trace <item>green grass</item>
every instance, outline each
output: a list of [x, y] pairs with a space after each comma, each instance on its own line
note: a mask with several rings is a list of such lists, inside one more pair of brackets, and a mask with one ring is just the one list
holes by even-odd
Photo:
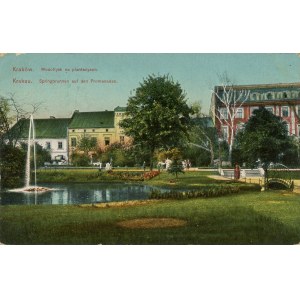
[[[35, 206], [2, 206], [0, 217], [0, 242], [7, 244], [162, 244], [215, 244], [219, 245], [234, 244], [295, 244], [300, 242], [300, 206], [299, 195], [287, 192], [269, 191], [267, 192], [254, 192], [207, 199], [171, 200], [159, 201], [137, 206], [101, 208], [89, 206], [84, 207], [72, 206], [39, 205]], [[119, 221], [141, 218], [178, 218], [188, 221], [184, 227], [145, 229], [139, 228], [131, 229], [122, 228], [117, 225]]]

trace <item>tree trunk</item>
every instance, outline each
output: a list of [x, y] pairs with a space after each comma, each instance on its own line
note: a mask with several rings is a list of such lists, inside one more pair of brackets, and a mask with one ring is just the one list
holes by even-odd
[[150, 150], [150, 171], [154, 170], [153, 169], [153, 160], [154, 150], [152, 147]]
[[211, 162], [210, 163], [212, 167], [214, 163], [214, 153], [213, 146], [211, 141], [209, 141], [210, 147], [211, 158]]

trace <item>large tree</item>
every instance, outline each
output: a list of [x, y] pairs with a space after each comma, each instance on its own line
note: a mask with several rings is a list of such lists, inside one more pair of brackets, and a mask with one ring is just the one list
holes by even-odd
[[191, 108], [186, 104], [186, 95], [178, 82], [174, 82], [169, 75], [159, 76], [150, 75], [145, 79], [135, 91], [135, 95], [131, 96], [128, 100], [126, 112], [126, 118], [120, 122], [120, 126], [124, 129], [125, 134], [133, 138], [133, 143], [148, 151], [149, 157], [150, 168], [153, 168], [153, 156], [156, 149], [168, 149], [181, 146], [185, 143], [188, 136], [190, 121]]
[[[235, 138], [236, 126], [237, 126], [236, 121], [237, 117], [238, 109], [242, 107], [244, 103], [248, 100], [250, 95], [250, 91], [244, 90], [237, 90], [226, 72], [221, 75], [219, 75], [219, 79], [222, 85], [211, 91], [215, 97], [215, 103], [212, 104], [211, 109], [212, 115], [218, 119], [219, 123], [228, 126], [229, 132], [229, 139], [228, 143], [229, 147], [229, 153], [228, 160], [231, 161], [232, 159], [232, 152]], [[218, 109], [218, 111], [215, 110]]]
[[280, 162], [286, 151], [289, 150], [292, 140], [288, 135], [286, 124], [280, 117], [274, 115], [263, 107], [258, 108], [260, 109], [254, 110], [253, 114], [246, 124], [244, 129], [237, 134], [236, 141], [236, 150], [240, 153], [242, 160], [252, 166], [254, 166], [258, 160], [260, 160], [265, 171], [267, 170], [271, 162], [275, 163]]

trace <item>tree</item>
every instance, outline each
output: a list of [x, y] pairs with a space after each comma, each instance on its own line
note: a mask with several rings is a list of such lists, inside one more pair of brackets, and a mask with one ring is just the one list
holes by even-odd
[[179, 83], [174, 82], [172, 78], [166, 75], [162, 76], [149, 75], [140, 85], [136, 90], [135, 95], [131, 96], [128, 100], [126, 112], [126, 118], [120, 122], [120, 126], [124, 129], [125, 134], [133, 138], [133, 143], [148, 151], [149, 157], [150, 169], [153, 169], [153, 156], [156, 149], [168, 149], [182, 146], [186, 141], [188, 137], [188, 133], [190, 126], [190, 117], [191, 109], [186, 102], [186, 96]]
[[85, 155], [88, 155], [89, 152], [94, 150], [95, 152], [97, 145], [97, 139], [95, 137], [83, 136], [82, 136], [79, 141], [78, 145], [78, 149], [84, 152]]
[[253, 114], [246, 124], [244, 129], [237, 134], [235, 147], [239, 152], [243, 161], [247, 163], [251, 166], [253, 166], [260, 160], [265, 171], [267, 170], [271, 162], [275, 163], [280, 162], [285, 153], [289, 150], [292, 141], [288, 134], [286, 124], [280, 117], [274, 115], [263, 107], [258, 108], [260, 109], [254, 110]]
[[4, 145], [1, 147], [0, 164], [0, 172], [1, 178], [0, 182], [1, 188], [13, 188], [21, 186], [24, 184], [25, 164], [26, 152], [19, 148], [14, 147], [11, 145]]
[[[29, 118], [30, 115], [36, 113], [41, 103], [36, 103], [31, 105], [31, 109], [27, 112], [22, 105], [18, 104], [12, 93], [9, 97], [0, 96], [0, 148], [4, 143], [4, 142], [15, 147], [19, 140], [25, 122], [18, 122], [19, 120]], [[9, 130], [15, 122], [14, 130]]]
[[[236, 116], [237, 118], [238, 109], [249, 99], [250, 91], [242, 90], [236, 90], [232, 82], [229, 78], [226, 72], [219, 76], [220, 81], [222, 82], [221, 86], [216, 88], [212, 92], [216, 100], [211, 107], [212, 115], [217, 118], [220, 124], [226, 124], [229, 129], [229, 159], [230, 162], [232, 159], [232, 151], [235, 138]], [[216, 112], [216, 108], [218, 108], [218, 112]]]

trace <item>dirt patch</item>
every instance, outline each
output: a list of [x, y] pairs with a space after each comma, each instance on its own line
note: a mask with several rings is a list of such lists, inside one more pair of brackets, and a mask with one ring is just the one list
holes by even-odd
[[142, 219], [137, 219], [122, 221], [116, 224], [119, 226], [127, 228], [159, 228], [174, 227], [178, 227], [183, 226], [187, 224], [187, 221], [179, 219], [171, 218], [140, 218]]

